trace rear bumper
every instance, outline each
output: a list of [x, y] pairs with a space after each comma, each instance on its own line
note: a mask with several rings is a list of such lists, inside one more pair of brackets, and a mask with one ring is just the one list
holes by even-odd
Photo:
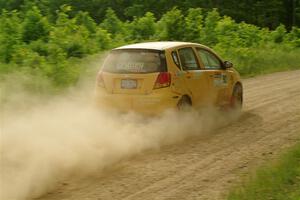
[[137, 95], [129, 94], [110, 94], [104, 91], [100, 90], [96, 90], [96, 101], [99, 106], [103, 108], [115, 109], [122, 112], [126, 112], [133, 111], [139, 113], [152, 115], [156, 115], [168, 109], [172, 109], [176, 108], [179, 99], [178, 95], [171, 92], [167, 89], [160, 89], [159, 88], [160, 92], [157, 91], [150, 94], [141, 94]]

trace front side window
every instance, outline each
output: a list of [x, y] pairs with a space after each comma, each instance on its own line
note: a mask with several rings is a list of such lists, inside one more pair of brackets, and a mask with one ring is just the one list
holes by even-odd
[[105, 61], [103, 65], [103, 71], [107, 72], [116, 73], [146, 73], [163, 72], [167, 71], [165, 55], [162, 51], [149, 50], [145, 49], [122, 49], [120, 50], [114, 50], [110, 52]]
[[202, 61], [204, 65], [205, 69], [221, 69], [222, 67], [220, 60], [213, 54], [208, 51], [203, 49], [197, 48], [197, 52]]
[[198, 64], [194, 53], [192, 48], [188, 47], [189, 48], [183, 48], [178, 50], [179, 54], [180, 62], [181, 60], [182, 68], [185, 70], [195, 70], [199, 69], [199, 65]]

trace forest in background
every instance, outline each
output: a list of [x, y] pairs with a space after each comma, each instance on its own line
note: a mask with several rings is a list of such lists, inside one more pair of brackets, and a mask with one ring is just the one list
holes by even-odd
[[104, 19], [108, 8], [112, 8], [116, 13], [119, 18], [123, 21], [129, 20], [130, 21], [137, 17], [142, 17], [148, 12], [152, 12], [156, 18], [160, 18], [168, 11], [175, 6], [185, 12], [190, 8], [202, 7], [204, 11], [209, 11], [214, 8], [218, 9], [221, 15], [226, 15], [231, 17], [238, 22], [244, 22], [256, 25], [260, 27], [267, 27], [274, 29], [281, 24], [283, 24], [290, 30], [292, 26], [300, 26], [300, 0], [238, 0], [185, 0], [146, 0], [148, 1], [137, 0], [68, 0], [0, 0], [0, 8], [8, 10], [26, 10], [28, 6], [35, 1], [44, 14], [55, 16], [56, 11], [64, 4], [72, 6], [73, 9], [70, 14], [74, 17], [79, 11], [88, 12], [93, 19], [99, 24]]
[[5, 79], [6, 75], [15, 72], [22, 73], [32, 76], [32, 83], [28, 84], [31, 89], [41, 91], [42, 84], [45, 79], [54, 87], [59, 89], [74, 85], [89, 66], [81, 60], [87, 56], [97, 54], [118, 46], [126, 44], [147, 41], [184, 41], [202, 43], [214, 49], [226, 60], [231, 60], [242, 75], [252, 75], [282, 70], [300, 68], [299, 60], [300, 50], [299, 5], [299, 1], [280, 1], [276, 0], [264, 1], [244, 0], [237, 3], [233, 1], [222, 2], [217, 0], [189, 1], [127, 1], [121, 0], [117, 1], [99, 0], [63, 0], [59, 1], [49, 0], [34, 1], [30, 0], [0, 0], [0, 81]]

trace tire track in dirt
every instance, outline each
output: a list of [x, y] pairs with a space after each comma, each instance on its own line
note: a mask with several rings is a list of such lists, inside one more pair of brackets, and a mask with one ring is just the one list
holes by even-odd
[[239, 120], [212, 132], [208, 135], [191, 138], [179, 144], [164, 147], [156, 152], [145, 152], [119, 164], [113, 169], [85, 178], [70, 180], [64, 183], [56, 190], [40, 198], [44, 200], [65, 199], [139, 199], [206, 199], [211, 200], [223, 199], [230, 187], [239, 181], [241, 176], [249, 172], [251, 168], [275, 156], [284, 149], [296, 143], [300, 138], [300, 70], [294, 71], [277, 73], [244, 80], [245, 104], [243, 113]]

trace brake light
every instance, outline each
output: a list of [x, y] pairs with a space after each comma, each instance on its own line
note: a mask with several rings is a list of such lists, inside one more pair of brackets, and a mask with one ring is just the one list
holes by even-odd
[[102, 71], [101, 73], [100, 71], [97, 75], [97, 85], [101, 87], [105, 87], [103, 77]]
[[167, 72], [160, 72], [157, 78], [155, 83], [154, 88], [155, 89], [166, 87], [169, 87], [171, 83], [171, 74]]

